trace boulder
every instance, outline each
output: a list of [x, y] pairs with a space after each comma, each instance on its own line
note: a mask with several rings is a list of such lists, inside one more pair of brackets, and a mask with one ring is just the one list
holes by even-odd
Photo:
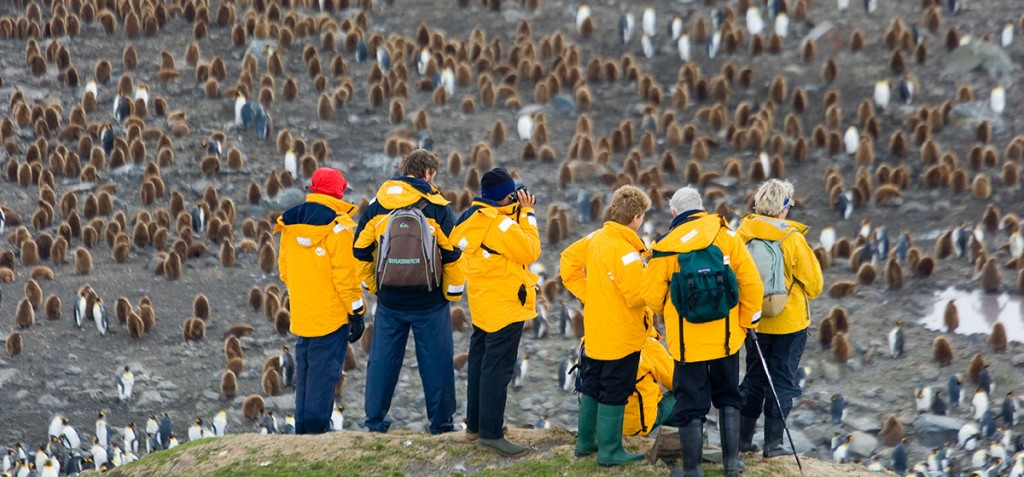
[[956, 441], [959, 430], [965, 424], [964, 420], [948, 416], [940, 416], [929, 414], [922, 414], [917, 417], [913, 424], [914, 434], [918, 442], [923, 445], [930, 447], [936, 447], [941, 446], [948, 441]]

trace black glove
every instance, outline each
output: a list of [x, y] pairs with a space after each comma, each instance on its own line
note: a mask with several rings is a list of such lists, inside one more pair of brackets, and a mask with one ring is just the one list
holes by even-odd
[[365, 328], [363, 313], [357, 315], [349, 315], [348, 317], [350, 329], [348, 341], [351, 343], [358, 341], [363, 335]]

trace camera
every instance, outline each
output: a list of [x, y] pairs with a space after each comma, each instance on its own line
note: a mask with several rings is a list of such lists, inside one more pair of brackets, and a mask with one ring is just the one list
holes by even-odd
[[523, 184], [517, 182], [516, 187], [513, 192], [511, 196], [511, 202], [514, 203], [518, 202], [519, 198], [518, 195], [520, 191], [529, 193], [527, 187]]

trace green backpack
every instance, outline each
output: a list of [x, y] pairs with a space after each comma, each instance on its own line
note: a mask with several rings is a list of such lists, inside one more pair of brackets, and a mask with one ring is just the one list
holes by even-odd
[[679, 254], [678, 261], [680, 270], [672, 275], [669, 286], [671, 299], [680, 317], [684, 317], [689, 322], [699, 324], [718, 320], [728, 317], [732, 308], [738, 304], [738, 284], [735, 274], [729, 265], [724, 264], [722, 251], [713, 242], [708, 247]]

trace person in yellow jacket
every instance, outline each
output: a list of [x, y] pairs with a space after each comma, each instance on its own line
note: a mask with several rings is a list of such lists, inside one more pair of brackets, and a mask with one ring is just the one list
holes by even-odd
[[743, 218], [737, 230], [739, 237], [746, 243], [754, 239], [777, 242], [781, 249], [787, 299], [784, 307], [776, 316], [763, 318], [756, 332], [782, 410], [775, 402], [762, 364], [752, 341], [747, 340], [746, 373], [740, 388], [744, 401], [741, 411], [741, 451], [756, 451], [758, 447], [752, 442], [758, 417], [763, 412], [765, 416], [763, 456], [771, 457], [792, 453], [783, 445], [783, 421], [792, 408], [792, 401], [802, 393], [797, 381], [797, 371], [807, 339], [807, 331], [810, 324], [809, 302], [822, 293], [823, 279], [820, 265], [805, 237], [809, 227], [786, 218], [793, 203], [794, 187], [786, 180], [770, 179], [760, 186], [754, 198], [754, 213]]
[[363, 319], [364, 309], [358, 271], [360, 267], [352, 253], [355, 224], [351, 217], [357, 207], [342, 200], [347, 183], [342, 172], [322, 167], [314, 172], [306, 201], [285, 211], [279, 216], [274, 232], [282, 234], [278, 264], [280, 277], [289, 290], [291, 318], [290, 331], [297, 336], [295, 348], [296, 367], [295, 386], [295, 434], [314, 434], [327, 432], [334, 407], [335, 388], [340, 380], [348, 342], [359, 340], [364, 328]]
[[[673, 385], [674, 362], [666, 347], [659, 342], [660, 334], [655, 327], [650, 325], [650, 335], [641, 348], [635, 387], [635, 392], [630, 396], [625, 408], [622, 432], [624, 436], [646, 436], [666, 421], [670, 416], [676, 401], [672, 393]], [[666, 393], [663, 389], [670, 390]]]
[[527, 268], [540, 257], [541, 247], [534, 209], [535, 197], [524, 189], [518, 189], [512, 176], [503, 168], [496, 168], [483, 174], [481, 181], [481, 194], [459, 218], [450, 238], [462, 252], [467, 281], [467, 293], [473, 326], [469, 349], [467, 399], [467, 436], [478, 437], [478, 445], [493, 449], [508, 457], [527, 453], [528, 448], [505, 439], [502, 429], [508, 386], [512, 379], [524, 321], [536, 317], [536, 285], [539, 278]]
[[[685, 187], [677, 191], [669, 201], [673, 217], [669, 232], [655, 241], [648, 267], [644, 293], [645, 302], [656, 313], [662, 313], [665, 319], [668, 350], [675, 361], [674, 388], [676, 403], [672, 420], [679, 427], [684, 468], [673, 471], [673, 475], [692, 477], [704, 476], [700, 466], [702, 456], [702, 425], [712, 403], [719, 409], [719, 425], [722, 437], [723, 462], [727, 476], [736, 476], [746, 468], [738, 454], [739, 428], [739, 411], [742, 401], [739, 391], [739, 351], [743, 344], [746, 332], [757, 327], [760, 321], [763, 287], [756, 266], [744, 244], [721, 216], [704, 212], [701, 197], [694, 188]], [[717, 250], [721, 255], [726, 279], [730, 269], [735, 277], [736, 289], [720, 291], [736, 303], [721, 319], [698, 320], [693, 316], [680, 316], [673, 295], [679, 295], [685, 306], [697, 306], [700, 299], [690, 294], [690, 278], [681, 276], [680, 256], [692, 252]]]
[[[452, 328], [449, 302], [461, 300], [465, 283], [460, 250], [448, 240], [456, 219], [448, 202], [432, 184], [441, 161], [429, 150], [416, 149], [407, 155], [400, 166], [401, 174], [383, 183], [375, 197], [360, 216], [353, 255], [364, 264], [360, 276], [370, 293], [376, 294], [377, 302], [370, 354], [368, 359], [364, 400], [365, 418], [364, 423], [370, 432], [387, 432], [391, 423], [386, 419], [403, 364], [409, 332], [413, 333], [431, 435], [454, 431], [453, 417], [456, 407]], [[431, 290], [400, 287], [378, 287], [375, 277], [378, 242], [384, 234], [393, 211], [410, 206], [420, 207], [436, 241], [443, 266], [442, 286]]]
[[627, 453], [622, 446], [622, 430], [625, 404], [634, 390], [641, 348], [647, 339], [646, 309], [642, 293], [645, 283], [645, 266], [641, 256], [645, 251], [644, 243], [637, 233], [651, 204], [649, 196], [634, 186], [623, 186], [616, 190], [606, 214], [607, 220], [601, 228], [572, 244], [561, 253], [560, 271], [564, 287], [584, 303], [584, 335], [586, 346], [580, 362], [581, 396], [575, 454], [580, 458], [598, 451], [598, 463], [603, 466], [613, 466], [641, 459], [644, 455]]

